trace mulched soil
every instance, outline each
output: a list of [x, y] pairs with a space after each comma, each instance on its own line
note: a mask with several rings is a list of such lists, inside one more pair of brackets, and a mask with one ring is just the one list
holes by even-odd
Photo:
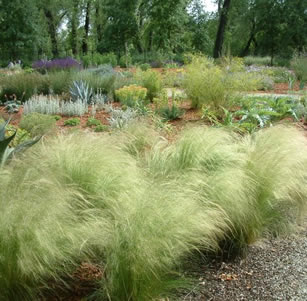
[[83, 262], [68, 279], [67, 278], [65, 287], [62, 283], [49, 283], [49, 290], [44, 290], [39, 298], [40, 301], [80, 301], [92, 294], [93, 294], [98, 287], [97, 282], [103, 278], [103, 270], [100, 266], [89, 263]]
[[[278, 94], [288, 94], [289, 92], [289, 88], [288, 83], [276, 83], [274, 84], [274, 88], [273, 90], [261, 91], [257, 91], [257, 93], [261, 93], [268, 94], [266, 93], [273, 94], [271, 93]], [[299, 82], [296, 82], [293, 88], [294, 89], [290, 91], [292, 92], [296, 92], [300, 91], [299, 86]], [[307, 91], [307, 86], [303, 89], [306, 91]]]
[[238, 258], [230, 262], [212, 261], [208, 264], [204, 263], [198, 266], [192, 275], [200, 281], [192, 291], [186, 293], [180, 300], [191, 301], [225, 301], [248, 300], [266, 301], [273, 300], [284, 300], [307, 301], [307, 221], [305, 221], [298, 231], [290, 236], [277, 239], [260, 241], [248, 248], [246, 257]]

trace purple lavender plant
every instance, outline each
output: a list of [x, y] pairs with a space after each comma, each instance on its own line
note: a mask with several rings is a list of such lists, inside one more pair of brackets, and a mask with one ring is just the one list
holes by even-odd
[[64, 70], [76, 68], [76, 69], [81, 68], [81, 64], [76, 60], [70, 57], [66, 57], [68, 58], [55, 59], [51, 60], [41, 60], [35, 61], [32, 65], [33, 68], [38, 70], [41, 71], [49, 71]]

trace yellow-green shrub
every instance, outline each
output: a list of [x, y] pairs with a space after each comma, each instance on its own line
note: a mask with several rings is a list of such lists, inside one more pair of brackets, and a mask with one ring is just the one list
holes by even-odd
[[147, 93], [147, 89], [143, 87], [135, 85], [131, 85], [129, 86], [125, 86], [115, 91], [115, 94], [118, 100], [123, 104], [130, 105], [128, 106], [133, 106], [133, 104], [137, 104], [138, 102], [142, 102], [146, 99]]
[[226, 60], [222, 61], [220, 65], [215, 65], [214, 61], [202, 56], [195, 56], [187, 67], [187, 70], [184, 81], [184, 85], [187, 96], [192, 100], [192, 107], [199, 108], [205, 105], [212, 107], [212, 109], [217, 110], [223, 107], [227, 108], [231, 107], [230, 97], [236, 92], [247, 91], [256, 89], [259, 79], [253, 75], [243, 71], [244, 69], [242, 61], [238, 59]]
[[153, 98], [158, 96], [162, 89], [162, 81], [160, 73], [151, 70], [143, 71], [142, 71], [138, 70], [135, 76], [137, 83], [141, 86], [145, 87], [147, 90], [147, 95], [148, 99], [153, 100]]

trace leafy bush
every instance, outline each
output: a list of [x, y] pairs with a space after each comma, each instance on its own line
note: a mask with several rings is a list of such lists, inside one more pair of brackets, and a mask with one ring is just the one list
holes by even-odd
[[97, 125], [94, 130], [96, 132], [104, 132], [109, 130], [109, 127], [106, 125], [99, 124], [101, 125]]
[[131, 85], [129, 86], [125, 86], [115, 91], [115, 95], [118, 100], [123, 104], [131, 107], [135, 107], [136, 106], [140, 103], [144, 103], [145, 100], [147, 95], [147, 89], [140, 86], [135, 85]]
[[20, 122], [20, 128], [25, 130], [29, 132], [33, 137], [40, 136], [41, 136], [49, 132], [55, 128], [56, 121], [54, 117], [52, 116], [42, 114], [38, 113], [33, 113], [23, 116]]
[[137, 83], [141, 86], [145, 87], [147, 90], [147, 95], [148, 99], [152, 101], [154, 97], [158, 96], [162, 89], [162, 81], [161, 76], [158, 72], [151, 70], [149, 70], [144, 72], [142, 71], [138, 71], [135, 76]]
[[116, 79], [116, 74], [112, 67], [108, 65], [104, 65], [104, 66], [98, 68], [92, 69], [87, 70], [79, 73], [74, 76], [74, 80], [80, 81], [81, 80], [87, 83], [94, 92], [100, 91], [101, 93], [108, 94], [112, 93], [114, 88], [114, 84]]
[[94, 118], [89, 118], [87, 122], [87, 126], [91, 127], [92, 126], [98, 126], [102, 125], [100, 120], [98, 120]]
[[227, 107], [227, 105], [229, 94], [229, 88], [224, 83], [224, 79], [225, 75], [220, 67], [214, 65], [213, 62], [205, 58], [198, 57], [194, 58], [191, 64], [187, 66], [187, 70], [184, 83], [185, 90], [188, 96], [192, 102], [192, 106], [198, 108], [202, 107], [203, 105], [207, 105], [211, 106], [217, 110], [220, 106]]
[[82, 57], [82, 61], [84, 66], [86, 67], [93, 66], [98, 66], [107, 64], [113, 66], [114, 68], [117, 64], [117, 58], [115, 54], [113, 53], [103, 54], [97, 53], [93, 53], [95, 54], [88, 54]]
[[128, 55], [124, 55], [120, 57], [119, 64], [121, 68], [128, 68], [130, 67], [132, 63], [132, 59], [130, 55], [131, 54], [126, 54]]
[[6, 77], [2, 79], [0, 96], [0, 100], [3, 102], [11, 100], [17, 100], [23, 102], [27, 100], [33, 96], [36, 92], [36, 87], [41, 77], [37, 74], [28, 74], [20, 73]]
[[259, 81], [258, 90], [265, 90], [263, 91], [273, 90], [274, 88], [274, 82], [270, 77], [266, 76], [261, 76]]
[[150, 64], [146, 63], [142, 64], [139, 66], [142, 71], [146, 71], [151, 68]]
[[168, 71], [163, 74], [163, 86], [166, 87], [170, 88], [171, 87], [177, 87], [181, 88], [183, 86], [184, 76], [184, 69], [178, 69], [176, 70], [166, 70]]
[[134, 85], [140, 85], [140, 84], [134, 76], [135, 75], [131, 72], [128, 71], [124, 72], [118, 72], [116, 75], [116, 79], [114, 83], [114, 93], [115, 95], [115, 90], [117, 90], [125, 86]]
[[56, 72], [49, 74], [50, 88], [50, 92], [57, 95], [60, 95], [64, 93], [69, 93], [69, 89], [72, 83], [72, 74], [71, 72], [61, 71], [60, 72]]
[[248, 91], [256, 88], [258, 84], [258, 79], [253, 76], [241, 71], [243, 67], [241, 62], [237, 60], [234, 60], [224, 65], [219, 66], [215, 65], [213, 61], [204, 57], [199, 57], [195, 56], [192, 60], [191, 64], [188, 65], [184, 81], [184, 85], [188, 98], [190, 98], [192, 102], [192, 106], [196, 108], [200, 108], [205, 105], [209, 106], [214, 110], [220, 110], [222, 107], [227, 108], [231, 107], [230, 97], [235, 93], [241, 91]]
[[68, 119], [64, 121], [64, 125], [67, 126], [76, 126], [80, 124], [80, 119], [78, 118], [70, 118], [72, 119]]
[[61, 102], [61, 113], [62, 115], [71, 116], [81, 116], [88, 112], [88, 105], [86, 102], [79, 100], [78, 100], [74, 102], [70, 101], [65, 101]]
[[293, 69], [297, 78], [300, 82], [300, 87], [302, 88], [304, 87], [304, 83], [307, 82], [307, 53], [303, 53], [299, 55], [297, 54], [296, 54], [291, 61], [291, 66]]
[[271, 63], [271, 57], [268, 56], [264, 57], [251, 56], [248, 56], [244, 57], [244, 64], [248, 66], [252, 65], [256, 65], [269, 66]]

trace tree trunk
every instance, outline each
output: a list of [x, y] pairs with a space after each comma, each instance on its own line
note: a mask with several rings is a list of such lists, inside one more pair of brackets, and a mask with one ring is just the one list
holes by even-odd
[[256, 25], [255, 21], [253, 21], [252, 25], [251, 34], [250, 32], [250, 37], [245, 47], [242, 51], [241, 53], [241, 57], [243, 57], [247, 55], [249, 51], [250, 46], [253, 41], [255, 38], [255, 33]]
[[102, 42], [103, 30], [102, 25], [100, 19], [100, 3], [98, 0], [96, 3], [95, 14], [96, 32], [96, 47]]
[[228, 15], [230, 7], [231, 0], [225, 0], [223, 6], [220, 17], [219, 25], [215, 42], [213, 57], [216, 58], [220, 57], [222, 53], [222, 49], [224, 40], [224, 36], [227, 24], [228, 19]]
[[87, 54], [88, 50], [88, 39], [90, 23], [90, 14], [91, 2], [90, 0], [87, 2], [86, 11], [86, 15], [84, 29], [85, 31], [83, 40], [82, 45], [82, 50], [83, 54]]
[[77, 37], [78, 19], [78, 0], [74, 0], [73, 3], [73, 11], [71, 21], [71, 46], [73, 55], [75, 55], [76, 56], [78, 52], [77, 47]]
[[54, 23], [54, 18], [50, 10], [46, 8], [44, 8], [44, 13], [47, 20], [48, 27], [48, 31], [51, 41], [52, 49], [52, 53], [54, 58], [59, 56], [58, 46], [57, 42], [57, 38], [56, 27]]

